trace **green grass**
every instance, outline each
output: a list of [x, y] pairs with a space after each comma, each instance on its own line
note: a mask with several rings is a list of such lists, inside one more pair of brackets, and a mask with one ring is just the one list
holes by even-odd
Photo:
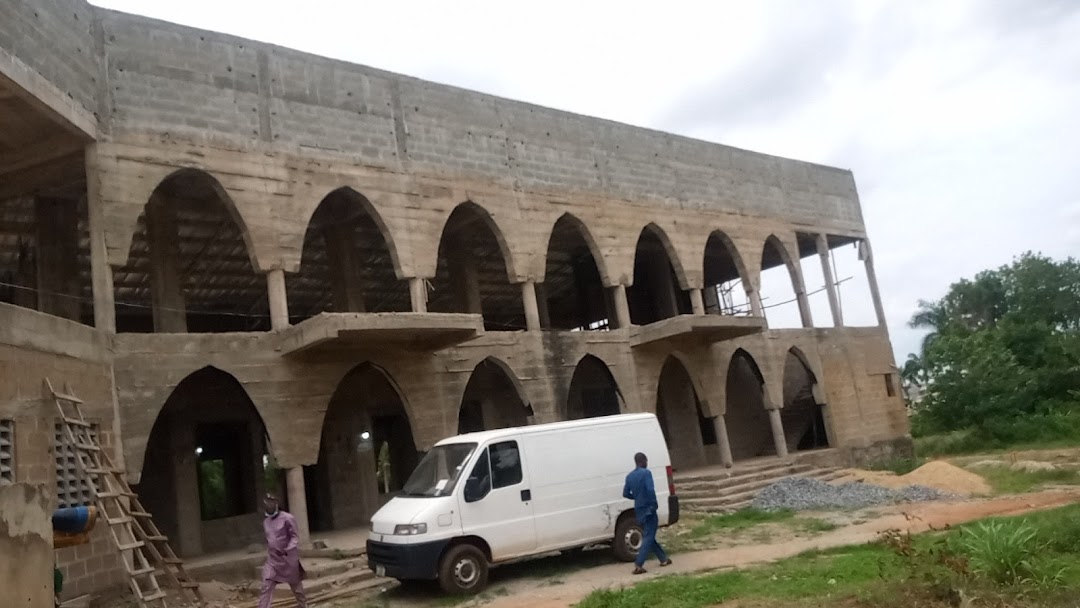
[[1028, 492], [1047, 484], [1057, 484], [1080, 485], [1080, 473], [1073, 469], [1059, 469], [1044, 471], [1033, 471], [1013, 470], [1005, 466], [984, 467], [978, 471], [994, 489], [996, 493], [1003, 494]]
[[[948, 532], [900, 538], [900, 544], [877, 543], [806, 553], [762, 567], [697, 576], [672, 576], [655, 579], [624, 590], [597, 590], [577, 606], [581, 608], [700, 608], [738, 599], [755, 606], [846, 606], [849, 602], [878, 606], [953, 606], [961, 595], [980, 597], [988, 605], [1058, 605], [1062, 593], [1080, 587], [1080, 504], [1020, 517], [994, 519], [958, 527]], [[994, 570], [994, 558], [1007, 554], [1028, 573], [1025, 577], [1001, 578]]]
[[790, 510], [764, 511], [750, 508], [746, 508], [733, 513], [708, 517], [699, 523], [683, 536], [689, 540], [704, 538], [723, 531], [728, 532], [742, 531], [762, 524], [789, 521], [795, 517], [795, 512]]

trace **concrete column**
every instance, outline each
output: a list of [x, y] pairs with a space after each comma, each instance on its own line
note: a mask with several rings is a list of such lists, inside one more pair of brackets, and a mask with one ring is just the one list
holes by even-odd
[[202, 553], [200, 492], [199, 492], [195, 438], [193, 424], [179, 416], [172, 416], [170, 420], [171, 433], [169, 434], [173, 485], [173, 496], [176, 506], [177, 542], [181, 555], [186, 556], [198, 555]]
[[473, 314], [482, 314], [482, 303], [479, 280], [479, 274], [475, 258], [469, 256], [463, 245], [454, 244], [448, 260], [451, 280], [455, 297], [457, 310]]
[[769, 417], [775, 448], [778, 457], [784, 458], [788, 456], [786, 440], [782, 423], [781, 414], [780, 410], [776, 408], [767, 409]]
[[283, 269], [272, 269], [267, 274], [267, 282], [269, 306], [271, 321], [272, 330], [279, 331], [290, 327], [285, 278]]
[[303, 469], [300, 465], [286, 469], [286, 483], [288, 495], [289, 512], [293, 515], [297, 522], [301, 546], [308, 546], [310, 542], [310, 536]]
[[716, 285], [710, 285], [703, 290], [703, 304], [707, 315], [711, 311], [715, 311], [715, 314], [723, 314], [723, 310], [719, 293]]
[[146, 209], [146, 225], [150, 251], [153, 316], [154, 331], [158, 333], [185, 333], [187, 329], [186, 306], [182, 288], [183, 278], [178, 267], [179, 247], [175, 211], [168, 201], [155, 194], [151, 198]]
[[412, 312], [423, 313], [427, 313], [427, 284], [426, 279], [418, 277], [409, 278], [409, 285], [412, 308]]
[[814, 326], [809, 303], [804, 284], [800, 278], [797, 282], [796, 289], [796, 297], [800, 313], [802, 326], [805, 328], [811, 328]]
[[879, 326], [886, 327], [886, 320], [873, 262], [873, 257], [869, 242], [866, 240], [862, 240], [859, 245], [860, 249], [860, 256], [864, 261], [866, 273]]
[[35, 198], [36, 240], [37, 244], [36, 263], [37, 309], [42, 312], [72, 320], [79, 321], [81, 317], [78, 264], [78, 246], [79, 240], [77, 206], [76, 201], [50, 198]]
[[96, 150], [96, 146], [89, 146], [86, 156], [88, 221], [92, 286], [94, 305], [95, 328], [106, 333], [116, 333], [116, 311], [112, 269], [108, 262], [105, 235], [103, 201], [101, 200]]
[[705, 315], [705, 309], [703, 297], [701, 289], [692, 288], [687, 290], [691, 300], [692, 311], [694, 315]]
[[830, 253], [826, 237], [822, 234], [818, 234], [816, 238], [816, 244], [822, 267], [823, 275], [825, 282], [834, 326], [839, 327], [843, 325], [842, 311], [840, 305], [830, 258]]
[[540, 316], [539, 312], [535, 287], [535, 283], [531, 280], [521, 283], [523, 302], [526, 319], [526, 326], [529, 331], [539, 331], [541, 328]]
[[746, 290], [751, 308], [751, 314], [756, 317], [765, 317], [764, 309], [760, 295], [760, 294], [757, 288], [753, 286], [747, 285]]
[[541, 328], [551, 329], [551, 323], [548, 298], [546, 287], [544, 283], [535, 284], [536, 297]]
[[614, 304], [616, 316], [616, 327], [620, 329], [630, 328], [631, 324], [631, 319], [625, 285], [619, 284], [612, 287], [612, 299]]
[[323, 232], [330, 269], [333, 308], [337, 312], [365, 312], [365, 306], [363, 289], [358, 272], [360, 262], [357, 258], [353, 241], [356, 227], [349, 225], [332, 225]]
[[718, 442], [721, 454], [721, 461], [724, 467], [729, 468], [733, 467], [733, 458], [724, 415], [720, 415], [713, 418], [714, 429]]

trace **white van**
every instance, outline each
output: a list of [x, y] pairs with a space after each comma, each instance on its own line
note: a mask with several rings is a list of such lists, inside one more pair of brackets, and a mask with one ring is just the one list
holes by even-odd
[[635, 468], [634, 453], [645, 452], [654, 478], [660, 526], [676, 523], [679, 513], [668, 452], [657, 418], [650, 414], [631, 414], [464, 434], [439, 441], [421, 461], [401, 492], [373, 515], [367, 550], [369, 567], [379, 575], [404, 580], [437, 579], [444, 590], [455, 593], [477, 593], [486, 585], [489, 566], [555, 551], [570, 550], [610, 541], [619, 560], [632, 561], [641, 545], [642, 533], [634, 515], [633, 502], [622, 497], [625, 476]]

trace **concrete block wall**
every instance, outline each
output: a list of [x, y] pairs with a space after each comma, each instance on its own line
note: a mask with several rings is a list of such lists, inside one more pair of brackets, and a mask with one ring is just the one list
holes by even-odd
[[[47, 377], [58, 391], [69, 385], [72, 392], [86, 402], [83, 411], [87, 419], [99, 425], [99, 440], [110, 455], [116, 454], [116, 445], [113, 391], [108, 341], [94, 330], [78, 323], [6, 304], [0, 304], [0, 417], [14, 420], [15, 450], [15, 479], [17, 483], [43, 484], [50, 488], [49, 514], [57, 506], [54, 437], [56, 414], [54, 402], [48, 398], [43, 383]], [[122, 583], [123, 569], [106, 524], [99, 520], [89, 544], [57, 550], [55, 559], [65, 578], [64, 599]]]

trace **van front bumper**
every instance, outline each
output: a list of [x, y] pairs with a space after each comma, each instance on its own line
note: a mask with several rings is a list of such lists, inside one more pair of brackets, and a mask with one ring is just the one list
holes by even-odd
[[369, 539], [367, 543], [368, 567], [373, 571], [398, 580], [433, 580], [438, 578], [438, 562], [443, 552], [449, 543], [449, 539], [415, 544], [392, 544], [373, 541]]

